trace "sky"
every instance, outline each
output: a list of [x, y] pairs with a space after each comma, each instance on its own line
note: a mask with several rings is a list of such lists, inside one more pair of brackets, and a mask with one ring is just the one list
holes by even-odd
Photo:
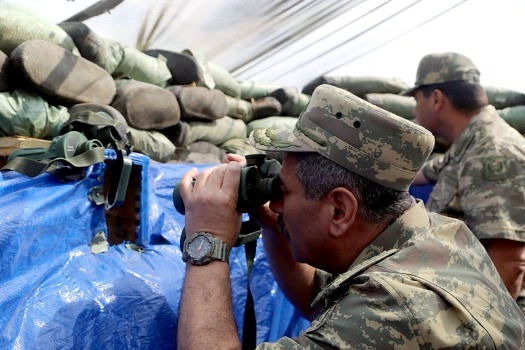
[[[525, 31], [525, 0], [368, 0], [346, 12], [299, 41], [291, 44], [267, 57], [248, 69], [233, 71], [234, 62], [240, 60], [252, 50], [256, 50], [262, 39], [242, 32], [255, 28], [239, 20], [220, 26], [209, 26], [213, 21], [220, 22], [227, 3], [239, 6], [244, 0], [203, 0], [181, 1], [173, 0], [170, 9], [172, 22], [165, 35], [153, 43], [159, 48], [181, 51], [185, 48], [196, 48], [207, 53], [220, 52], [211, 56], [213, 61], [222, 65], [233, 73], [238, 80], [251, 80], [278, 83], [299, 88], [320, 75], [342, 76], [347, 75], [361, 76], [365, 75], [399, 77], [410, 85], [414, 82], [417, 65], [421, 57], [431, 52], [454, 51], [467, 55], [480, 68], [482, 84], [511, 89], [525, 93], [525, 50], [523, 44], [523, 35]], [[134, 46], [141, 26], [150, 9], [161, 8], [166, 0], [126, 0], [112, 11], [87, 21], [88, 26], [99, 35]], [[16, 0], [18, 4], [25, 5], [53, 22], [59, 22], [96, 2], [92, 0]], [[363, 13], [375, 6], [380, 9], [367, 16], [365, 21], [357, 18], [359, 11]], [[385, 20], [393, 11], [407, 7], [406, 11], [390, 19]], [[241, 46], [240, 33], [244, 34], [247, 43]], [[221, 48], [217, 49], [218, 44], [232, 49]]]

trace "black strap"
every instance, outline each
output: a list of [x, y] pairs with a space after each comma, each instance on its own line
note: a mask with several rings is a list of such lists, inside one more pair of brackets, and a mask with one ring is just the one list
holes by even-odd
[[243, 326], [242, 349], [245, 350], [252, 350], [256, 348], [257, 327], [254, 302], [250, 286], [250, 278], [256, 253], [257, 240], [252, 240], [252, 241], [245, 243], [245, 252], [247, 264], [247, 297], [245, 306]]

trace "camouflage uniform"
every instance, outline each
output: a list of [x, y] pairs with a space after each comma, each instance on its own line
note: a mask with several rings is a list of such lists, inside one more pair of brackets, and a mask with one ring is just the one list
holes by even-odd
[[[525, 317], [509, 294], [484, 248], [463, 222], [434, 213], [428, 213], [420, 202], [409, 209], [378, 236], [362, 251], [346, 273], [333, 277], [318, 269], [316, 278], [318, 293], [311, 306], [322, 306], [322, 311], [307, 330], [294, 339], [285, 337], [272, 344], [261, 343], [257, 349], [301, 349], [305, 348], [364, 349], [424, 349], [447, 348], [516, 349], [525, 347]], [[251, 144], [265, 151], [317, 152], [353, 172], [391, 189], [405, 192], [430, 153], [434, 144], [434, 139], [429, 131], [366, 102], [343, 90], [322, 84], [314, 92], [306, 111], [301, 114], [293, 130], [271, 128], [254, 130], [250, 135]]]
[[[426, 178], [435, 185], [426, 205], [428, 210], [463, 220], [479, 240], [492, 239], [504, 239], [525, 242], [525, 187], [525, 140], [522, 135], [500, 118], [494, 107], [489, 105], [472, 118], [469, 123], [445, 154], [434, 158], [422, 167], [422, 171]], [[467, 81], [479, 84], [480, 73], [470, 59], [462, 55], [450, 52], [429, 54], [422, 58], [417, 71], [415, 86], [405, 93], [412, 96], [421, 86], [457, 81]], [[525, 284], [518, 301], [525, 311]]]
[[313, 304], [323, 303], [324, 309], [305, 332], [294, 339], [283, 337], [273, 344], [263, 343], [256, 349], [310, 349], [319, 348], [342, 349], [432, 349], [443, 348], [466, 349], [523, 349], [525, 345], [525, 317], [509, 294], [502, 292], [505, 288], [494, 266], [480, 243], [462, 222], [433, 213], [427, 213], [422, 202], [407, 211], [361, 252], [348, 271], [330, 280], [325, 273], [318, 271], [321, 289]]

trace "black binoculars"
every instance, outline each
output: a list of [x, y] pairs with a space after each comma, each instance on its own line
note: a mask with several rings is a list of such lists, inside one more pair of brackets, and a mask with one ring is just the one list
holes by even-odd
[[[254, 154], [246, 156], [247, 165], [241, 168], [240, 181], [238, 193], [237, 211], [246, 213], [256, 206], [263, 204], [272, 199], [277, 198], [280, 194], [280, 185], [278, 175], [281, 168], [281, 164], [277, 160], [273, 159], [268, 160], [266, 154]], [[173, 196], [173, 200], [175, 208], [179, 213], [184, 214], [185, 210], [184, 203], [180, 195], [179, 183], [174, 187]]]

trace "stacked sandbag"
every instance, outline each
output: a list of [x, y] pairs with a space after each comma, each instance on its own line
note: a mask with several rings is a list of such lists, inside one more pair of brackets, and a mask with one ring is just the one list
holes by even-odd
[[367, 93], [385, 93], [398, 94], [409, 88], [408, 84], [401, 79], [397, 77], [365, 76], [329, 76], [323, 75], [311, 81], [303, 87], [302, 92], [306, 94], [311, 95], [316, 87], [322, 84], [329, 84], [343, 89], [350, 92], [363, 99]]
[[505, 120], [508, 124], [514, 128], [523, 135], [525, 135], [525, 105], [515, 105], [515, 106], [504, 108], [497, 111], [500, 117]]
[[501, 87], [489, 86], [483, 86], [487, 96], [489, 104], [493, 105], [497, 109], [502, 109], [515, 106], [521, 105], [525, 105], [525, 94], [511, 89]]
[[388, 93], [369, 93], [364, 95], [364, 99], [372, 104], [391, 112], [408, 120], [414, 120], [415, 118], [413, 112], [415, 108], [416, 104], [414, 97], [410, 96], [405, 96], [396, 94]]

